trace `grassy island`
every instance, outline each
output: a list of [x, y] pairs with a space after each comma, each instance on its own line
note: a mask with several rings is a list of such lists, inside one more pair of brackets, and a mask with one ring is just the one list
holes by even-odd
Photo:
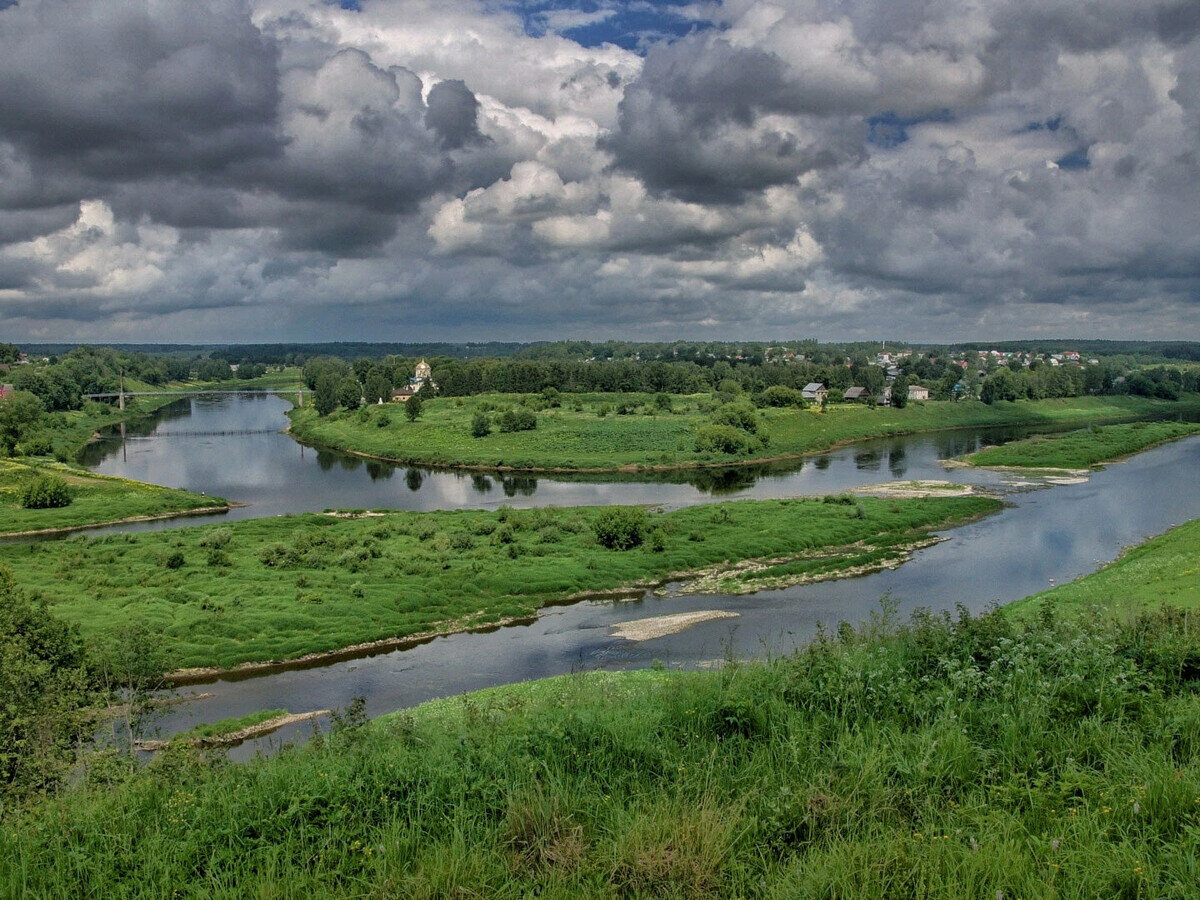
[[1114, 461], [1157, 445], [1200, 433], [1200, 424], [1183, 422], [1140, 422], [1135, 423], [1098, 426], [1065, 434], [1041, 435], [985, 449], [963, 458], [972, 466], [1055, 469], [1083, 469]]
[[[730, 453], [698, 448], [698, 435], [723, 414], [712, 395], [558, 394], [549, 406], [541, 395], [487, 394], [463, 398], [439, 398], [423, 402], [420, 419], [408, 421], [400, 404], [384, 404], [321, 416], [310, 405], [291, 411], [291, 433], [300, 440], [317, 445], [410, 464], [557, 471], [606, 471], [722, 465], [800, 456], [858, 440], [927, 431], [993, 425], [1069, 428], [1073, 425], [1200, 412], [1200, 395], [1190, 394], [1175, 402], [1127, 396], [1082, 397], [988, 404], [972, 401], [911, 403], [903, 409], [832, 403], [824, 409], [766, 408], [752, 412], [754, 433], [745, 435], [743, 448]], [[498, 423], [506, 409], [534, 410], [537, 426], [531, 430], [504, 431]], [[482, 437], [473, 437], [473, 425], [479, 415], [488, 419], [490, 431]], [[725, 405], [746, 409], [748, 400]]]
[[[226, 510], [229, 503], [222, 499], [120, 478], [98, 475], [76, 467], [45, 460], [15, 459], [0, 459], [0, 536], [79, 529], [114, 523]], [[31, 482], [47, 478], [64, 481], [70, 496], [70, 505], [52, 508], [30, 509], [22, 507], [22, 495]]]
[[867, 571], [903, 560], [908, 550], [929, 539], [928, 532], [997, 510], [1001, 504], [985, 496], [904, 500], [840, 497], [802, 500], [736, 501], [656, 513], [633, 507], [303, 515], [28, 546], [0, 546], [0, 561], [24, 584], [47, 600], [56, 616], [80, 626], [85, 636], [103, 642], [135, 621], [158, 633], [169, 667], [222, 667], [320, 654], [367, 643], [466, 629], [530, 616], [545, 603], [577, 595], [626, 589], [686, 575], [703, 577], [706, 589], [737, 591]]
[[180, 749], [114, 783], [103, 765], [82, 768], [74, 788], [10, 812], [0, 830], [0, 894], [5, 896], [386, 897], [930, 897], [1186, 897], [1194, 894], [1200, 850], [1200, 697], [1195, 688], [1195, 643], [1181, 617], [1164, 611], [1126, 622], [1094, 617], [1083, 620], [921, 617], [901, 629], [880, 621], [785, 658], [705, 672], [589, 673], [442, 701], [362, 725], [348, 720], [318, 743], [234, 767]]

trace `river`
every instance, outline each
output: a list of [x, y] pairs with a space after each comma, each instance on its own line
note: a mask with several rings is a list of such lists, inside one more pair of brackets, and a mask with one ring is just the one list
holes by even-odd
[[[468, 507], [641, 503], [675, 506], [735, 497], [775, 497], [826, 493], [898, 479], [947, 479], [988, 484], [1006, 493], [1009, 505], [998, 514], [947, 533], [948, 540], [920, 552], [898, 568], [863, 577], [737, 596], [650, 594], [634, 600], [589, 601], [547, 608], [531, 622], [480, 633], [452, 635], [391, 652], [238, 679], [226, 678], [184, 689], [213, 696], [171, 707], [155, 723], [162, 734], [270, 707], [294, 711], [343, 707], [360, 695], [373, 716], [439, 697], [506, 683], [584, 670], [639, 668], [659, 662], [672, 667], [711, 666], [729, 653], [741, 657], [787, 652], [842, 620], [860, 622], [879, 610], [886, 595], [902, 617], [918, 607], [982, 611], [1094, 571], [1128, 546], [1200, 514], [1200, 437], [1165, 445], [1095, 473], [1085, 482], [1035, 490], [1006, 484], [1006, 477], [985, 471], [943, 468], [941, 460], [1026, 433], [1018, 429], [971, 429], [866, 442], [786, 465], [676, 475], [652, 480], [477, 475], [399, 467], [303, 447], [284, 434], [286, 402], [275, 397], [194, 398], [165, 408], [141, 427], [91, 445], [85, 462], [98, 471], [217, 495], [248, 504], [226, 515], [240, 518], [336, 508], [442, 509]], [[613, 635], [613, 625], [652, 616], [711, 610], [738, 614], [649, 641], [633, 642]], [[305, 737], [312, 728], [307, 722], [239, 746], [230, 755], [240, 759]], [[143, 527], [170, 527], [176, 523], [148, 523]]]

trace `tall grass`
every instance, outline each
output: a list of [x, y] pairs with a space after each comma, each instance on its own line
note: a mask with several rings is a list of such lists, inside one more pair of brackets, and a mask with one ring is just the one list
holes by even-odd
[[0, 892], [6, 896], [201, 897], [403, 896], [552, 897], [1190, 897], [1200, 881], [1200, 661], [1189, 615], [1161, 610], [1124, 621], [1092, 615], [1081, 619], [921, 616], [899, 629], [882, 617], [858, 630], [845, 627], [793, 656], [701, 673], [593, 673], [469, 695], [343, 731], [271, 759], [233, 768], [197, 754], [174, 753], [114, 786], [89, 773], [73, 791], [8, 813], [0, 833]]

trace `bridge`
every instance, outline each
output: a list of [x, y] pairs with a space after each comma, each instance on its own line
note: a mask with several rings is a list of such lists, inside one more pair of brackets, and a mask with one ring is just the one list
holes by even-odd
[[81, 396], [89, 400], [118, 400], [119, 408], [123, 410], [126, 398], [137, 397], [181, 397], [221, 395], [274, 396], [296, 393], [298, 406], [303, 406], [304, 394], [313, 394], [311, 390], [304, 388], [294, 389], [290, 388], [270, 389], [208, 389], [199, 388], [188, 390], [128, 391], [86, 393]]

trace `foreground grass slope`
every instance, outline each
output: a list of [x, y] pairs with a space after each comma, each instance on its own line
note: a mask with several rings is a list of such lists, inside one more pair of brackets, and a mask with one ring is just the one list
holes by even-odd
[[[695, 451], [696, 429], [711, 422], [709, 395], [672, 396], [670, 412], [656, 407], [651, 394], [587, 394], [559, 396], [560, 407], [540, 411], [536, 430], [505, 433], [496, 430], [482, 439], [471, 436], [475, 412], [533, 401], [528, 395], [484, 395], [460, 399], [442, 398], [425, 402], [420, 420], [409, 423], [399, 405], [377, 406], [354, 412], [342, 411], [321, 418], [311, 406], [291, 411], [291, 431], [299, 439], [316, 444], [411, 463], [535, 469], [577, 469], [612, 470], [627, 467], [674, 467], [747, 461], [751, 458]], [[946, 402], [911, 403], [904, 409], [837, 404], [823, 410], [767, 409], [759, 411], [767, 447], [753, 456], [759, 458], [795, 456], [827, 449], [843, 442], [915, 432], [984, 425], [1068, 426], [1081, 423], [1200, 412], [1200, 395], [1190, 394], [1177, 403], [1134, 397], [1087, 397], [1010, 403]], [[624, 416], [615, 412], [621, 405], [632, 412]]]
[[1015, 613], [1025, 614], [1049, 605], [1057, 609], [1082, 610], [1097, 607], [1126, 613], [1165, 605], [1192, 610], [1200, 608], [1200, 519], [1182, 525], [1129, 550], [1117, 560], [1095, 573], [1021, 601], [1008, 607]]
[[964, 457], [965, 461], [975, 466], [1074, 469], [1086, 468], [1123, 458], [1153, 446], [1200, 433], [1200, 424], [1184, 422], [1140, 422], [1127, 424], [1104, 425], [1065, 434], [1041, 435], [982, 450]]
[[[76, 467], [43, 460], [19, 459], [0, 459], [0, 536], [36, 531], [80, 528], [137, 518], [167, 516], [201, 509], [228, 508], [227, 500], [114, 477], [97, 475]], [[22, 492], [28, 484], [47, 474], [61, 478], [69, 484], [72, 500], [69, 506], [47, 509], [23, 509], [20, 502]]]
[[[81, 627], [85, 636], [101, 641], [137, 622], [159, 632], [170, 667], [229, 666], [252, 661], [283, 660], [371, 641], [477, 626], [531, 615], [544, 603], [585, 591], [602, 591], [665, 578], [670, 574], [753, 559], [777, 560], [759, 573], [763, 578], [795, 581], [897, 558], [902, 546], [934, 529], [993, 511], [1000, 502], [982, 497], [899, 500], [867, 499], [737, 501], [645, 515], [642, 545], [626, 551], [607, 549], [597, 541], [596, 521], [607, 512], [598, 508], [386, 513], [353, 519], [316, 514], [26, 546], [0, 546], [0, 562], [10, 567], [20, 584], [46, 597], [56, 615]], [[731, 587], [744, 586], [739, 572]]]
[[238, 767], [178, 752], [112, 786], [99, 766], [63, 795], [10, 813], [0, 829], [0, 894], [8, 896], [101, 897], [701, 897], [1191, 897], [1200, 876], [1200, 651], [1182, 616], [1163, 612], [1124, 622], [1106, 619], [921, 618], [900, 631], [877, 625], [818, 643], [793, 657], [701, 673], [594, 673], [464, 697], [334, 733], [318, 743]]

